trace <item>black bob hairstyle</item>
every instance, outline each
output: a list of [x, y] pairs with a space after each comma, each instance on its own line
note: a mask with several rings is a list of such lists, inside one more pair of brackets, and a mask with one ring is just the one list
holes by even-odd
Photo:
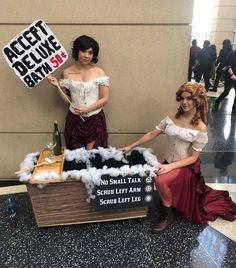
[[98, 62], [99, 44], [92, 38], [86, 35], [81, 35], [83, 36], [80, 36], [74, 40], [72, 50], [72, 56], [76, 62], [77, 60], [78, 62], [78, 56], [79, 50], [84, 51], [90, 48], [92, 48], [93, 52], [93, 56], [92, 61], [93, 63], [97, 63]]

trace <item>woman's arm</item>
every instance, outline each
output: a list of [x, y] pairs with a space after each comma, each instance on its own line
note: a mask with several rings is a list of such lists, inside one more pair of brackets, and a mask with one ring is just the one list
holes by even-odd
[[82, 115], [84, 114], [100, 108], [102, 107], [108, 102], [109, 98], [109, 90], [108, 86], [102, 85], [100, 85], [99, 88], [99, 99], [94, 103], [88, 106], [81, 107], [75, 108], [74, 107], [75, 112]]
[[56, 79], [58, 78], [56, 78], [51, 75], [49, 75], [48, 78], [49, 84], [50, 82], [53, 86], [57, 87], [59, 93], [61, 98], [66, 104], [70, 104], [71, 103], [71, 99], [70, 96], [67, 95], [65, 91], [61, 88], [58, 80]]
[[126, 153], [132, 149], [138, 146], [148, 142], [151, 141], [157, 137], [161, 134], [161, 131], [156, 129], [155, 129], [151, 131], [142, 136], [142, 137], [133, 143], [125, 147], [119, 149], [121, 150], [125, 153]]
[[157, 172], [158, 175], [166, 173], [171, 171], [171, 170], [187, 166], [192, 164], [196, 162], [199, 157], [200, 153], [200, 152], [193, 149], [192, 148], [191, 154], [190, 156], [175, 162], [173, 162], [169, 164], [161, 164]]

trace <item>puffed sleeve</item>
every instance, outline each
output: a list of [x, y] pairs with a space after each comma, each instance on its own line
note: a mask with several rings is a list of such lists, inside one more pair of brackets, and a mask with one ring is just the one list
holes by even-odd
[[159, 131], [162, 131], [160, 132], [165, 133], [165, 129], [167, 124], [168, 117], [166, 117], [162, 120], [161, 121], [158, 125], [157, 124], [155, 128]]
[[69, 79], [60, 79], [59, 82], [60, 86], [64, 87], [68, 89], [69, 89]]
[[98, 80], [98, 84], [100, 85], [109, 87], [110, 82], [110, 78], [107, 76], [102, 76], [104, 77], [100, 77]]
[[208, 137], [207, 132], [198, 132], [197, 137], [196, 135], [196, 139], [192, 144], [192, 148], [196, 151], [202, 151], [203, 147], [204, 148], [208, 141]]

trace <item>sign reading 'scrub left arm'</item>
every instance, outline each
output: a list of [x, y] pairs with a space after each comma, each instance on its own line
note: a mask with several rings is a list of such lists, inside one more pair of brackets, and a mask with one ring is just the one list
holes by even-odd
[[35, 86], [46, 77], [51, 73], [60, 67], [68, 59], [68, 55], [65, 49], [52, 32], [43, 20], [39, 20], [34, 22], [27, 28], [10, 41], [2, 50], [5, 58], [9, 65], [21, 79], [25, 83], [27, 87], [31, 88]]

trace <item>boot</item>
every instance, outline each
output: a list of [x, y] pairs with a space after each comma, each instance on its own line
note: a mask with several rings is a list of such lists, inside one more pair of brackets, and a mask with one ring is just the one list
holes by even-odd
[[154, 233], [158, 233], [164, 230], [174, 222], [174, 217], [173, 212], [171, 207], [165, 207], [164, 205], [163, 209], [164, 208], [163, 210], [165, 214], [165, 220], [161, 222], [156, 224], [152, 224], [151, 229], [152, 232]]

